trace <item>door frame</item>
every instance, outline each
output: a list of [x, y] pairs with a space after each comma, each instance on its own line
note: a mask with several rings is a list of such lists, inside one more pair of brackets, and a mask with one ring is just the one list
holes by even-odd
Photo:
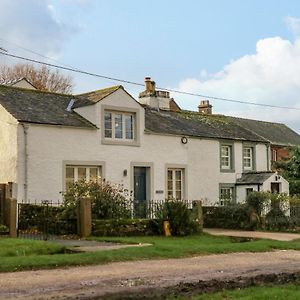
[[[153, 191], [154, 167], [154, 163], [150, 162], [131, 162], [130, 165], [130, 185], [132, 193], [134, 193], [134, 167], [145, 167], [146, 169], [146, 201], [153, 200], [154, 191]], [[147, 172], [147, 167], [149, 170], [149, 172]]]

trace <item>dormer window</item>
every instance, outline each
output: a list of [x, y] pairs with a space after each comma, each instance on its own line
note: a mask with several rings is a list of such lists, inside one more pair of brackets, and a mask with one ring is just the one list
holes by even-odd
[[134, 146], [140, 146], [140, 134], [141, 130], [140, 125], [140, 113], [141, 109], [137, 108], [129, 107], [114, 106], [110, 105], [101, 105], [101, 144], [113, 145]]
[[135, 136], [135, 115], [134, 113], [106, 111], [105, 110], [104, 117], [104, 136], [106, 139], [119, 140], [134, 140]]

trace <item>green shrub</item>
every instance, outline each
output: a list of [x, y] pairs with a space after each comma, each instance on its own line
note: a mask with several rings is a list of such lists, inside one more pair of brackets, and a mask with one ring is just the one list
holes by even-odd
[[300, 180], [289, 180], [289, 185], [290, 195], [300, 195]]
[[270, 193], [264, 192], [260, 192], [254, 191], [249, 194], [246, 199], [246, 204], [250, 214], [253, 210], [258, 214], [256, 215], [261, 216], [266, 206], [268, 201], [270, 198]]
[[238, 229], [250, 229], [249, 215], [248, 211], [248, 207], [244, 204], [230, 204], [232, 205], [219, 206], [215, 206], [203, 207], [203, 211], [204, 227], [211, 228], [215, 228]]
[[92, 181], [88, 182], [83, 180], [75, 183], [63, 194], [64, 200], [64, 213], [68, 215], [72, 215], [76, 214], [76, 208], [77, 208], [79, 199], [87, 197], [91, 198], [92, 208], [92, 214], [94, 219], [101, 219], [124, 218], [131, 218], [130, 202], [126, 199], [124, 191], [117, 186], [115, 186], [110, 183], [105, 181], [101, 181], [97, 182]]
[[95, 236], [150, 236], [159, 234], [158, 224], [158, 220], [144, 219], [112, 219], [110, 220], [93, 220], [92, 225], [92, 234]]
[[179, 200], [170, 199], [164, 201], [158, 209], [155, 217], [158, 222], [160, 233], [162, 233], [163, 227], [163, 222], [167, 219], [170, 223], [171, 234], [174, 236], [182, 236], [200, 232], [201, 230], [199, 224], [196, 220], [196, 217], [191, 209], [189, 209], [187, 204], [185, 201]]
[[266, 229], [271, 230], [276, 230], [281, 231], [279, 230], [284, 230], [288, 229], [290, 224], [289, 220], [289, 216], [288, 218], [279, 207], [274, 207], [267, 213], [266, 218]]
[[5, 234], [9, 233], [9, 228], [6, 226], [2, 224], [0, 224], [0, 234]]
[[34, 232], [32, 231], [42, 232], [50, 234], [57, 234], [61, 235], [70, 234], [77, 234], [77, 219], [75, 218], [68, 217], [64, 214], [64, 210], [62, 206], [56, 206], [40, 204], [35, 204], [25, 203], [23, 204], [19, 204], [18, 229], [23, 231]]

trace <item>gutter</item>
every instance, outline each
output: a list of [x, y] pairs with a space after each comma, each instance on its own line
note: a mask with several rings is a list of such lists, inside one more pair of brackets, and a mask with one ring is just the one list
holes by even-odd
[[23, 128], [24, 138], [24, 199], [25, 203], [27, 203], [28, 193], [28, 132], [29, 126], [24, 124], [21, 124]]

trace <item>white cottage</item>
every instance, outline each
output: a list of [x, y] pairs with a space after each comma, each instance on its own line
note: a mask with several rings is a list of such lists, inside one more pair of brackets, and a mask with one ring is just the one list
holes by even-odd
[[5, 86], [0, 86], [0, 183], [10, 183], [12, 196], [21, 201], [55, 200], [61, 198], [61, 194], [70, 184], [79, 179], [92, 179], [99, 176], [111, 182], [119, 184], [133, 193], [136, 200], [142, 202], [151, 199], [164, 199], [169, 197], [193, 200], [202, 199], [205, 205], [213, 205], [229, 197], [238, 201], [244, 201], [247, 193], [253, 190], [271, 190], [288, 193], [288, 182], [270, 171], [270, 152], [269, 141], [235, 122], [235, 118], [210, 114], [211, 108], [208, 102], [203, 101], [199, 108], [200, 112], [181, 111], [175, 101], [169, 97], [169, 93], [155, 90], [155, 83], [146, 77], [146, 89], [141, 93], [138, 103], [121, 85], [75, 96], [58, 94]]

